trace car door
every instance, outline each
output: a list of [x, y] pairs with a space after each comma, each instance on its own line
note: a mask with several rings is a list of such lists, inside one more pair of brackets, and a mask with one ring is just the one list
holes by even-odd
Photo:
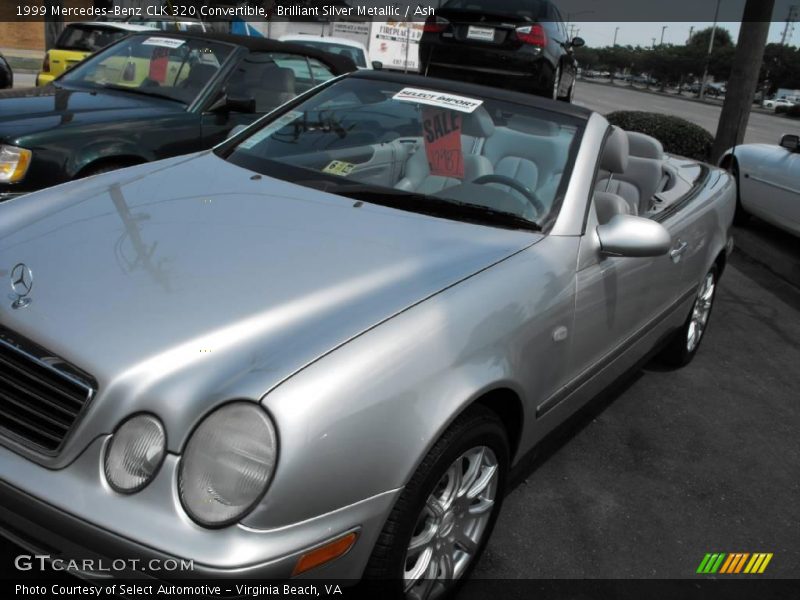
[[[582, 238], [576, 274], [576, 298], [570, 361], [571, 387], [576, 389], [594, 379], [598, 382], [586, 396], [590, 396], [607, 384], [607, 380], [597, 376], [624, 357], [627, 351], [646, 334], [658, 311], [657, 295], [652, 292], [653, 287], [662, 287], [657, 280], [662, 257], [623, 257], [606, 255], [601, 252], [596, 230], [599, 221], [592, 205], [584, 234]], [[624, 364], [630, 364], [635, 357], [629, 357]]]
[[762, 189], [757, 198], [750, 198], [746, 208], [754, 214], [780, 226], [786, 226], [795, 230], [800, 229], [800, 154], [779, 146], [773, 146], [760, 155], [760, 160], [742, 174]]
[[228, 74], [221, 88], [229, 98], [239, 100], [253, 100], [255, 104], [255, 113], [223, 109], [204, 113], [202, 120], [202, 133], [205, 146], [210, 147], [224, 140], [236, 125], [246, 125], [302, 93], [334, 76], [328, 68], [317, 60], [300, 55], [271, 52], [250, 51], [244, 55]]

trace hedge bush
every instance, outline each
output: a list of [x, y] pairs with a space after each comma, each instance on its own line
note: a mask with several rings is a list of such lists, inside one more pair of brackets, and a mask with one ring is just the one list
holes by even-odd
[[606, 116], [610, 123], [620, 127], [625, 130], [643, 133], [658, 139], [663, 145], [666, 152], [700, 161], [708, 161], [710, 158], [714, 137], [703, 128], [679, 117], [640, 111], [617, 111]]

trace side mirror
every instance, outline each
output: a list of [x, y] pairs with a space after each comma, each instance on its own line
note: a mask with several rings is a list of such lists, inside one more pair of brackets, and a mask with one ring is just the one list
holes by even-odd
[[382, 70], [383, 66], [383, 62], [375, 60], [377, 61], [371, 61], [372, 68], [375, 70]]
[[209, 112], [235, 112], [252, 114], [256, 112], [256, 103], [254, 98], [241, 98], [231, 97], [223, 93], [209, 108]]
[[579, 37], [574, 37], [576, 38], [573, 38], [570, 44], [573, 48], [577, 48], [585, 46], [585, 41], [583, 38]]
[[780, 146], [789, 150], [792, 152], [796, 152], [800, 151], [800, 136], [791, 134], [783, 136], [780, 143]]
[[669, 251], [672, 241], [669, 231], [659, 223], [646, 218], [629, 215], [615, 215], [605, 224], [598, 226], [596, 230], [600, 241], [602, 253], [614, 256], [635, 257], [651, 257], [664, 255]]

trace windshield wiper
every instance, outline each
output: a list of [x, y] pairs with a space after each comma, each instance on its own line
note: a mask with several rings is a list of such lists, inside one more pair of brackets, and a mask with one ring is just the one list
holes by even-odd
[[341, 183], [328, 180], [296, 181], [311, 187], [350, 198], [445, 218], [451, 218], [484, 224], [491, 224], [503, 227], [536, 231], [543, 230], [539, 224], [514, 214], [471, 203], [389, 188], [378, 188], [358, 183]]
[[133, 93], [136, 94], [160, 98], [183, 104], [187, 104], [186, 102], [164, 93], [154, 92], [148, 91], [153, 88], [144, 89], [136, 87], [129, 87], [112, 84], [101, 84], [98, 86], [102, 89], [108, 89]]

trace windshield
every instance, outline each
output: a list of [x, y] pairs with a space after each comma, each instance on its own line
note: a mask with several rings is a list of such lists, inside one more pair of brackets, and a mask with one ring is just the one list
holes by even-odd
[[366, 59], [362, 50], [356, 47], [338, 43], [303, 39], [291, 39], [287, 41], [322, 50], [330, 53], [344, 56], [351, 59], [355, 63], [357, 67], [367, 67]]
[[130, 32], [110, 27], [79, 25], [69, 25], [64, 30], [59, 37], [56, 43], [56, 48], [62, 50], [72, 50], [94, 52], [107, 46], [121, 39], [130, 33]]
[[459, 218], [456, 212], [469, 213], [470, 220], [503, 221], [510, 226], [542, 226], [556, 217], [582, 134], [583, 121], [557, 113], [483, 97], [454, 95], [436, 89], [411, 87], [385, 81], [350, 78], [333, 83], [311, 98], [267, 122], [238, 145], [222, 150], [224, 156], [238, 165], [277, 178], [353, 198], [403, 209]]
[[130, 37], [89, 59], [58, 79], [60, 83], [95, 89], [119, 89], [174, 100], [188, 104], [192, 102], [203, 88], [215, 77], [221, 65], [233, 50], [235, 46], [197, 39], [177, 38], [162, 34], [148, 35]]

